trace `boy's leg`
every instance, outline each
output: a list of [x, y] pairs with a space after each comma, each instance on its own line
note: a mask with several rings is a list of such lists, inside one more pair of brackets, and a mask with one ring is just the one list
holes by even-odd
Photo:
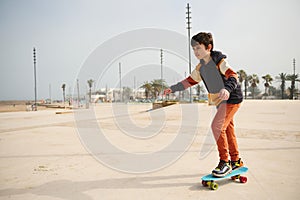
[[[235, 137], [234, 133], [234, 129], [233, 122], [229, 129], [228, 136], [227, 133], [227, 129], [233, 119], [234, 115], [237, 111], [240, 106], [239, 104], [221, 104], [219, 107], [215, 116], [212, 123], [212, 129], [218, 148], [220, 160], [224, 160], [224, 161], [228, 162], [228, 155], [229, 157], [228, 151], [236, 153], [237, 151], [237, 157], [239, 156], [237, 150], [237, 146]], [[229, 134], [229, 139], [228, 137]]]
[[227, 127], [226, 132], [229, 149], [229, 152], [231, 160], [233, 161], [237, 161], [239, 158], [239, 154], [237, 141], [234, 129], [234, 125], [233, 118], [232, 118]]
[[222, 160], [226, 162], [228, 162], [228, 144], [227, 140], [226, 133], [224, 130], [222, 133], [222, 128], [225, 121], [226, 111], [226, 104], [222, 104], [218, 107], [217, 112], [212, 122], [211, 127], [216, 143], [217, 143], [220, 160]]

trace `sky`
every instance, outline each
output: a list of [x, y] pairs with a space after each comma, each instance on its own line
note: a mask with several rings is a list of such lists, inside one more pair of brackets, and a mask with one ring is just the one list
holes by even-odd
[[[299, 24], [300, 14], [300, 2], [296, 0], [281, 1], [277, 0], [229, 0], [225, 1], [217, 0], [212, 1], [196, 0], [141, 0], [137, 1], [129, 0], [112, 0], [108, 1], [100, 0], [0, 0], [0, 100], [34, 100], [33, 48], [37, 48], [37, 87], [38, 99], [62, 99], [62, 83], [66, 84], [68, 93], [72, 93], [76, 85], [76, 80], [80, 71], [92, 53], [104, 43], [124, 33], [135, 30], [150, 28], [173, 31], [186, 37], [187, 33], [186, 24], [186, 4], [190, 3], [191, 9], [192, 25], [191, 36], [201, 31], [208, 31], [213, 34], [215, 50], [220, 50], [227, 55], [229, 63], [235, 71], [242, 69], [249, 74], [257, 74], [261, 77], [270, 73], [274, 78], [280, 73], [293, 73], [293, 59], [296, 58], [296, 73], [299, 73], [300, 51], [300, 28]], [[160, 78], [160, 55], [159, 46], [154, 50], [146, 50], [132, 53], [111, 61], [111, 68], [105, 74], [106, 79], [99, 77], [91, 77], [95, 82], [95, 88], [118, 87], [118, 62], [122, 63], [123, 79], [123, 86], [136, 87], [145, 82]], [[165, 78], [169, 86], [181, 80], [188, 71], [188, 64], [165, 50], [164, 54]], [[86, 79], [80, 85], [84, 85], [82, 91], [87, 90]], [[273, 85], [278, 88], [279, 83], [274, 80]], [[193, 57], [193, 64], [198, 63]], [[259, 87], [263, 87], [262, 79]], [[130, 65], [136, 67], [128, 69]]]

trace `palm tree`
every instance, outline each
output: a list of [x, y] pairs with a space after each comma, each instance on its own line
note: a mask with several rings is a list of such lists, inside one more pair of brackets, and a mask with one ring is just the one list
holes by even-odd
[[236, 73], [239, 75], [239, 82], [242, 87], [242, 83], [244, 80], [244, 84], [245, 90], [244, 88], [245, 92], [245, 98], [247, 98], [247, 88], [248, 84], [247, 75], [245, 71], [244, 70], [240, 70]]
[[247, 100], [247, 91], [248, 89], [250, 76], [246, 75], [244, 82], [245, 92], [245, 97]]
[[89, 88], [89, 101], [91, 104], [91, 89], [93, 85], [94, 82], [95, 81], [91, 79], [87, 81]]
[[281, 96], [283, 100], [284, 98], [285, 84], [286, 79], [287, 81], [287, 77], [286, 73], [280, 73], [278, 77], [275, 78], [281, 80], [281, 86], [280, 84], [281, 92]]
[[146, 99], [148, 99], [150, 94], [152, 93], [152, 86], [149, 82], [148, 84], [148, 81], [144, 83], [140, 88], [144, 88], [145, 89], [145, 93]]
[[291, 87], [289, 88], [290, 92], [290, 99], [293, 99], [294, 98], [295, 84], [296, 80], [298, 82], [300, 82], [300, 79], [297, 78], [299, 78], [298, 74], [290, 74], [292, 75], [287, 75], [286, 78], [286, 80], [291, 81]]
[[143, 84], [140, 88], [144, 88], [145, 90], [145, 95], [147, 100], [150, 95], [154, 95], [155, 100], [156, 99], [158, 94], [161, 93], [163, 88], [168, 88], [168, 86], [164, 80], [159, 79], [155, 79], [149, 83], [148, 81]]
[[251, 84], [252, 90], [252, 96], [254, 100], [254, 91], [257, 86], [259, 83], [259, 76], [258, 78], [257, 74], [252, 74], [254, 75], [251, 75], [247, 78], [250, 84]]
[[62, 84], [63, 96], [63, 101], [65, 104], [65, 92], [66, 84]]
[[154, 92], [155, 99], [157, 98], [157, 94], [158, 96], [162, 91], [163, 88], [167, 88], [168, 87], [165, 81], [160, 79], [154, 79], [151, 83], [153, 94]]
[[264, 87], [265, 85], [265, 94], [271, 95], [268, 93], [270, 92], [267, 93], [268, 88], [270, 87], [271, 83], [273, 80], [273, 79], [270, 74], [268, 74], [264, 76], [261, 77], [265, 80]]

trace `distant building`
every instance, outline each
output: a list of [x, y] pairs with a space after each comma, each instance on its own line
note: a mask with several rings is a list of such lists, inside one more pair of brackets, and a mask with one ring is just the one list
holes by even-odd
[[[140, 88], [130, 91], [130, 93], [122, 94], [124, 92], [123, 88], [121, 91], [119, 88], [102, 88], [98, 90], [91, 95], [92, 102], [96, 103], [97, 102], [119, 102], [125, 99], [127, 100], [144, 99], [146, 98], [145, 91], [145, 89]], [[123, 97], [123, 98], [120, 97], [124, 96]]]

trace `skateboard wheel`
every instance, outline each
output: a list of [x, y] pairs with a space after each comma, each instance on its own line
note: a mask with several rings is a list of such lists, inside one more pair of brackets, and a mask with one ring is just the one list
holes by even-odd
[[213, 190], [217, 190], [218, 188], [218, 184], [214, 182], [213, 181], [210, 185], [210, 188]]
[[209, 186], [208, 185], [207, 181], [202, 180], [202, 185], [205, 187]]
[[241, 183], [246, 183], [247, 181], [247, 177], [242, 176], [241, 175], [239, 179]]
[[206, 183], [208, 187], [210, 187], [212, 182], [213, 181], [207, 181]]
[[236, 175], [236, 176], [231, 177], [232, 180], [240, 179], [240, 175]]

